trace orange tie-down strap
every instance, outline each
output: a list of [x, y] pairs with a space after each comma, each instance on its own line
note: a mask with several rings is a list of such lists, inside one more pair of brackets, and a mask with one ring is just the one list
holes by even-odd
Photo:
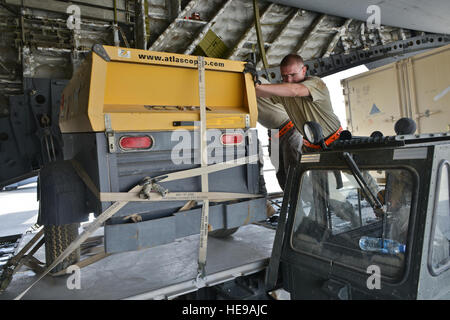
[[[340, 126], [339, 129], [334, 133], [325, 139], [325, 145], [328, 146], [332, 143], [338, 139], [339, 139], [340, 135], [343, 130], [342, 126], [341, 128]], [[310, 143], [306, 138], [304, 139], [303, 140], [303, 145], [304, 145], [309, 148], [316, 149], [321, 149], [321, 146], [314, 144]]]

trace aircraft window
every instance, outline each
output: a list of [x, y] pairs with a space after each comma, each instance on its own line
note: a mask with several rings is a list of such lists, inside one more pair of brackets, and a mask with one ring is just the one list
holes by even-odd
[[[369, 265], [376, 265], [380, 267], [381, 275], [390, 278], [399, 278], [403, 274], [405, 257], [405, 251], [408, 247], [407, 237], [412, 198], [413, 178], [409, 171], [400, 169], [390, 170], [362, 170], [363, 179], [367, 188], [362, 188], [350, 171], [344, 170], [333, 171], [321, 170], [314, 170], [306, 171], [302, 177], [293, 230], [291, 238], [291, 245], [295, 250], [312, 255], [317, 255], [347, 266], [360, 269], [365, 273]], [[378, 200], [380, 207], [374, 207], [368, 199], [373, 194]], [[374, 248], [373, 241], [380, 241], [381, 245], [384, 239], [385, 244]]]
[[445, 161], [441, 166], [438, 175], [439, 178], [437, 186], [436, 198], [434, 214], [433, 231], [431, 253], [431, 270], [433, 275], [437, 275], [448, 269], [450, 266], [450, 217], [449, 184], [449, 176], [450, 166], [448, 161]]

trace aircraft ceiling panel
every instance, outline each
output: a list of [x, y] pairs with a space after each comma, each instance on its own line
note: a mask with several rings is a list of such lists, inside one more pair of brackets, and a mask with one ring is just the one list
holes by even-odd
[[435, 33], [450, 34], [450, 1], [446, 0], [381, 0], [376, 2], [371, 0], [341, 0], [337, 1], [323, 0], [269, 0], [272, 2], [313, 11], [321, 12], [332, 15], [366, 21], [372, 13], [367, 14], [367, 8], [371, 5], [377, 5], [380, 9], [381, 24], [402, 28]]

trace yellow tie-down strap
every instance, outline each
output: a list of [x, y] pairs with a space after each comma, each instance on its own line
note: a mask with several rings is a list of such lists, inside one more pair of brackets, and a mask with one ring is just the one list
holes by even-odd
[[140, 192], [128, 193], [119, 192], [115, 193], [111, 192], [109, 193], [101, 193], [99, 198], [101, 202], [124, 201], [129, 201], [127, 202], [136, 201], [145, 202], [168, 201], [180, 201], [199, 200], [222, 201], [246, 198], [257, 198], [262, 196], [255, 194], [237, 193], [213, 192], [169, 192], [164, 196], [161, 195], [155, 192], [148, 198], [140, 198]]
[[[238, 193], [216, 192], [167, 192], [164, 196], [156, 192], [152, 192], [148, 198], [141, 198], [140, 194], [143, 186], [137, 186], [133, 191], [127, 192], [100, 192], [80, 164], [73, 159], [71, 162], [77, 173], [86, 185], [100, 201], [105, 202], [123, 201], [130, 202], [178, 201], [201, 200], [212, 200], [221, 201], [248, 198], [258, 198], [263, 195], [258, 194]], [[224, 162], [208, 166], [180, 171], [154, 178], [159, 183], [172, 181], [211, 173], [258, 161], [258, 156], [254, 155]]]

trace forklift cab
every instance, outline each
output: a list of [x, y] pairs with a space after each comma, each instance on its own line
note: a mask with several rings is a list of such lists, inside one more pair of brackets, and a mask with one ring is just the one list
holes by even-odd
[[[384, 136], [377, 134], [370, 137], [352, 137], [348, 134], [344, 135], [325, 150], [314, 153], [305, 153], [296, 167], [291, 169], [274, 244], [271, 263], [268, 272], [268, 286], [272, 280], [290, 293], [292, 299], [450, 299], [450, 206], [449, 202], [450, 144], [450, 133], [433, 134]], [[366, 238], [379, 240], [381, 247], [373, 249], [364, 242]], [[392, 250], [386, 243], [395, 245], [398, 250]]]

